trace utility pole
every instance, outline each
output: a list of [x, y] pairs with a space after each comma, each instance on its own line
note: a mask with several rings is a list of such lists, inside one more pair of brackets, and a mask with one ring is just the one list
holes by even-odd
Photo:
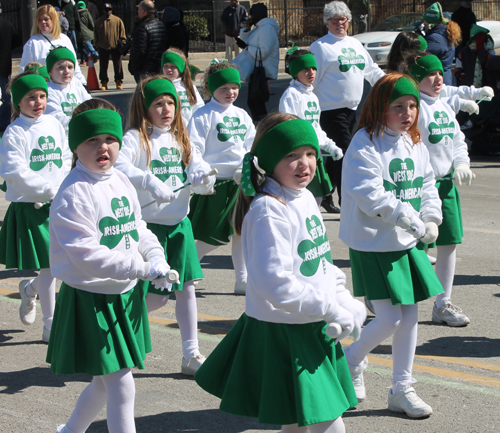
[[21, 18], [22, 32], [23, 44], [31, 37], [31, 31], [37, 8], [37, 0], [21, 0]]

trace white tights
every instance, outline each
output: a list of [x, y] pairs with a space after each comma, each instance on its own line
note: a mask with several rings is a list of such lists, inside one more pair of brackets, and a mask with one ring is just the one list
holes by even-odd
[[342, 417], [338, 417], [338, 418], [334, 420], [310, 425], [302, 427], [298, 427], [298, 424], [287, 425], [283, 425], [282, 428], [281, 433], [345, 433], [345, 426]]
[[55, 307], [55, 294], [56, 280], [52, 275], [49, 268], [45, 268], [40, 270], [38, 275], [27, 288], [27, 296], [39, 296], [40, 303], [43, 315], [44, 327], [49, 330], [51, 329]]
[[[195, 287], [192, 280], [183, 284], [183, 290], [175, 292], [176, 299], [175, 312], [181, 335], [183, 351], [183, 355], [185, 359], [190, 359], [199, 350], [199, 346], [197, 333], [198, 329], [197, 314], [197, 306], [195, 292]], [[170, 294], [160, 295], [149, 292], [146, 296], [146, 302], [148, 313], [156, 310], [167, 304]]]
[[375, 312], [375, 318], [362, 330], [360, 339], [350, 345], [347, 362], [352, 365], [359, 365], [367, 354], [387, 338], [393, 335], [392, 351], [393, 357], [393, 368], [392, 389], [395, 394], [413, 382], [412, 375], [412, 367], [416, 348], [418, 319], [418, 305], [392, 305], [390, 299], [372, 301]]
[[[233, 266], [235, 271], [235, 275], [236, 283], [241, 283], [247, 281], [247, 273], [246, 266], [244, 260], [243, 254], [241, 236], [233, 235], [230, 237], [232, 246], [232, 256]], [[201, 261], [204, 256], [218, 248], [219, 246], [211, 245], [201, 241], [196, 241], [196, 246], [199, 260]]]
[[437, 295], [436, 300], [437, 308], [441, 308], [446, 302], [451, 302], [451, 295], [455, 271], [456, 261], [456, 245], [447, 245], [445, 246], [437, 246], [437, 257], [435, 267], [436, 274], [444, 289], [444, 293]]
[[107, 406], [107, 422], [109, 433], [135, 433], [134, 409], [135, 393], [135, 385], [132, 373], [130, 369], [123, 369], [113, 373], [101, 376], [94, 376], [93, 380], [83, 391], [78, 399], [74, 410], [69, 420], [60, 433], [82, 433], [86, 431], [89, 426], [105, 406]]

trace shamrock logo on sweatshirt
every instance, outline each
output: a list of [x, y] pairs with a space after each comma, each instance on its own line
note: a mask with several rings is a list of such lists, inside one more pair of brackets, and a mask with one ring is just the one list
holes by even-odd
[[76, 96], [73, 94], [67, 93], [66, 96], [67, 102], [62, 102], [61, 104], [62, 110], [66, 115], [71, 117], [74, 109], [78, 104]]
[[386, 191], [392, 192], [397, 199], [403, 202], [409, 202], [416, 211], [420, 210], [421, 199], [423, 190], [423, 177], [415, 177], [415, 169], [413, 160], [407, 157], [404, 161], [399, 158], [394, 158], [389, 165], [389, 173], [391, 181], [384, 179], [384, 187]]
[[175, 147], [169, 148], [162, 147], [159, 151], [160, 160], [151, 160], [151, 170], [154, 175], [164, 182], [170, 178], [172, 186], [176, 186], [178, 178], [182, 185], [187, 178], [181, 158], [180, 152]]
[[115, 218], [107, 216], [102, 218], [99, 223], [99, 229], [102, 234], [100, 245], [104, 245], [111, 249], [115, 248], [124, 237], [126, 244], [126, 249], [130, 248], [130, 237], [137, 242], [139, 241], [139, 235], [136, 229], [135, 215], [131, 210], [127, 197], [123, 196], [120, 198], [113, 198], [111, 201], [111, 208]]
[[248, 128], [247, 128], [245, 124], [240, 125], [240, 119], [236, 117], [223, 116], [223, 123], [218, 123], [216, 127], [218, 132], [217, 138], [222, 142], [225, 142], [229, 140], [233, 137], [236, 144], [239, 138], [243, 142]]
[[181, 90], [177, 92], [177, 93], [179, 101], [180, 101], [181, 109], [186, 109], [191, 110], [191, 105], [190, 105], [188, 97], [187, 92], [186, 90]]
[[56, 146], [54, 138], [51, 136], [41, 136], [38, 140], [38, 144], [41, 149], [33, 149], [30, 156], [30, 168], [34, 171], [39, 171], [43, 169], [48, 163], [50, 172], [52, 169], [52, 165], [55, 164], [58, 168], [62, 168], [62, 152], [60, 148]]
[[315, 101], [310, 101], [308, 102], [307, 103], [307, 108], [304, 114], [304, 119], [308, 121], [312, 124], [316, 123], [319, 124], [319, 110]]
[[324, 226], [316, 215], [312, 215], [312, 218], [306, 218], [306, 226], [312, 240], [303, 240], [298, 246], [298, 254], [304, 260], [300, 267], [300, 271], [304, 276], [309, 277], [315, 275], [321, 262], [323, 265], [323, 272], [327, 274], [326, 262], [333, 264], [330, 245], [327, 236]]
[[[339, 68], [341, 72], [347, 72], [352, 67], [357, 67], [361, 70], [364, 70], [365, 66], [365, 58], [361, 55], [356, 55], [356, 51], [352, 48], [342, 48], [341, 50], [344, 55], [339, 55], [338, 60], [340, 64]], [[355, 73], [355, 68], [353, 70]]]
[[455, 122], [450, 122], [449, 118], [447, 113], [443, 111], [439, 112], [437, 110], [434, 114], [434, 118], [437, 122], [431, 122], [428, 127], [429, 131], [429, 142], [433, 144], [440, 142], [443, 138], [445, 139], [444, 144], [448, 145], [450, 139], [453, 140], [455, 129]]

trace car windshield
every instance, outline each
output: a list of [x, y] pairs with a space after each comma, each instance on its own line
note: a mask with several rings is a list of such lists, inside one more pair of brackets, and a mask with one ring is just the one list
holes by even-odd
[[403, 14], [392, 16], [381, 22], [377, 25], [370, 30], [372, 31], [412, 31], [421, 23], [422, 19], [422, 14], [416, 13], [414, 14]]

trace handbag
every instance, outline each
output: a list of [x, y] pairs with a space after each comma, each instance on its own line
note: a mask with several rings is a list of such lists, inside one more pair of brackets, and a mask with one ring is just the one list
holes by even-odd
[[259, 103], [263, 103], [268, 102], [270, 95], [270, 91], [266, 75], [266, 71], [263, 65], [261, 53], [259, 48], [255, 59], [254, 69], [250, 77], [248, 92], [249, 92], [249, 99], [255, 102]]
[[235, 57], [231, 63], [237, 66], [242, 81], [248, 82], [249, 78], [253, 71], [254, 65], [254, 60], [250, 53], [247, 49], [244, 49]]

